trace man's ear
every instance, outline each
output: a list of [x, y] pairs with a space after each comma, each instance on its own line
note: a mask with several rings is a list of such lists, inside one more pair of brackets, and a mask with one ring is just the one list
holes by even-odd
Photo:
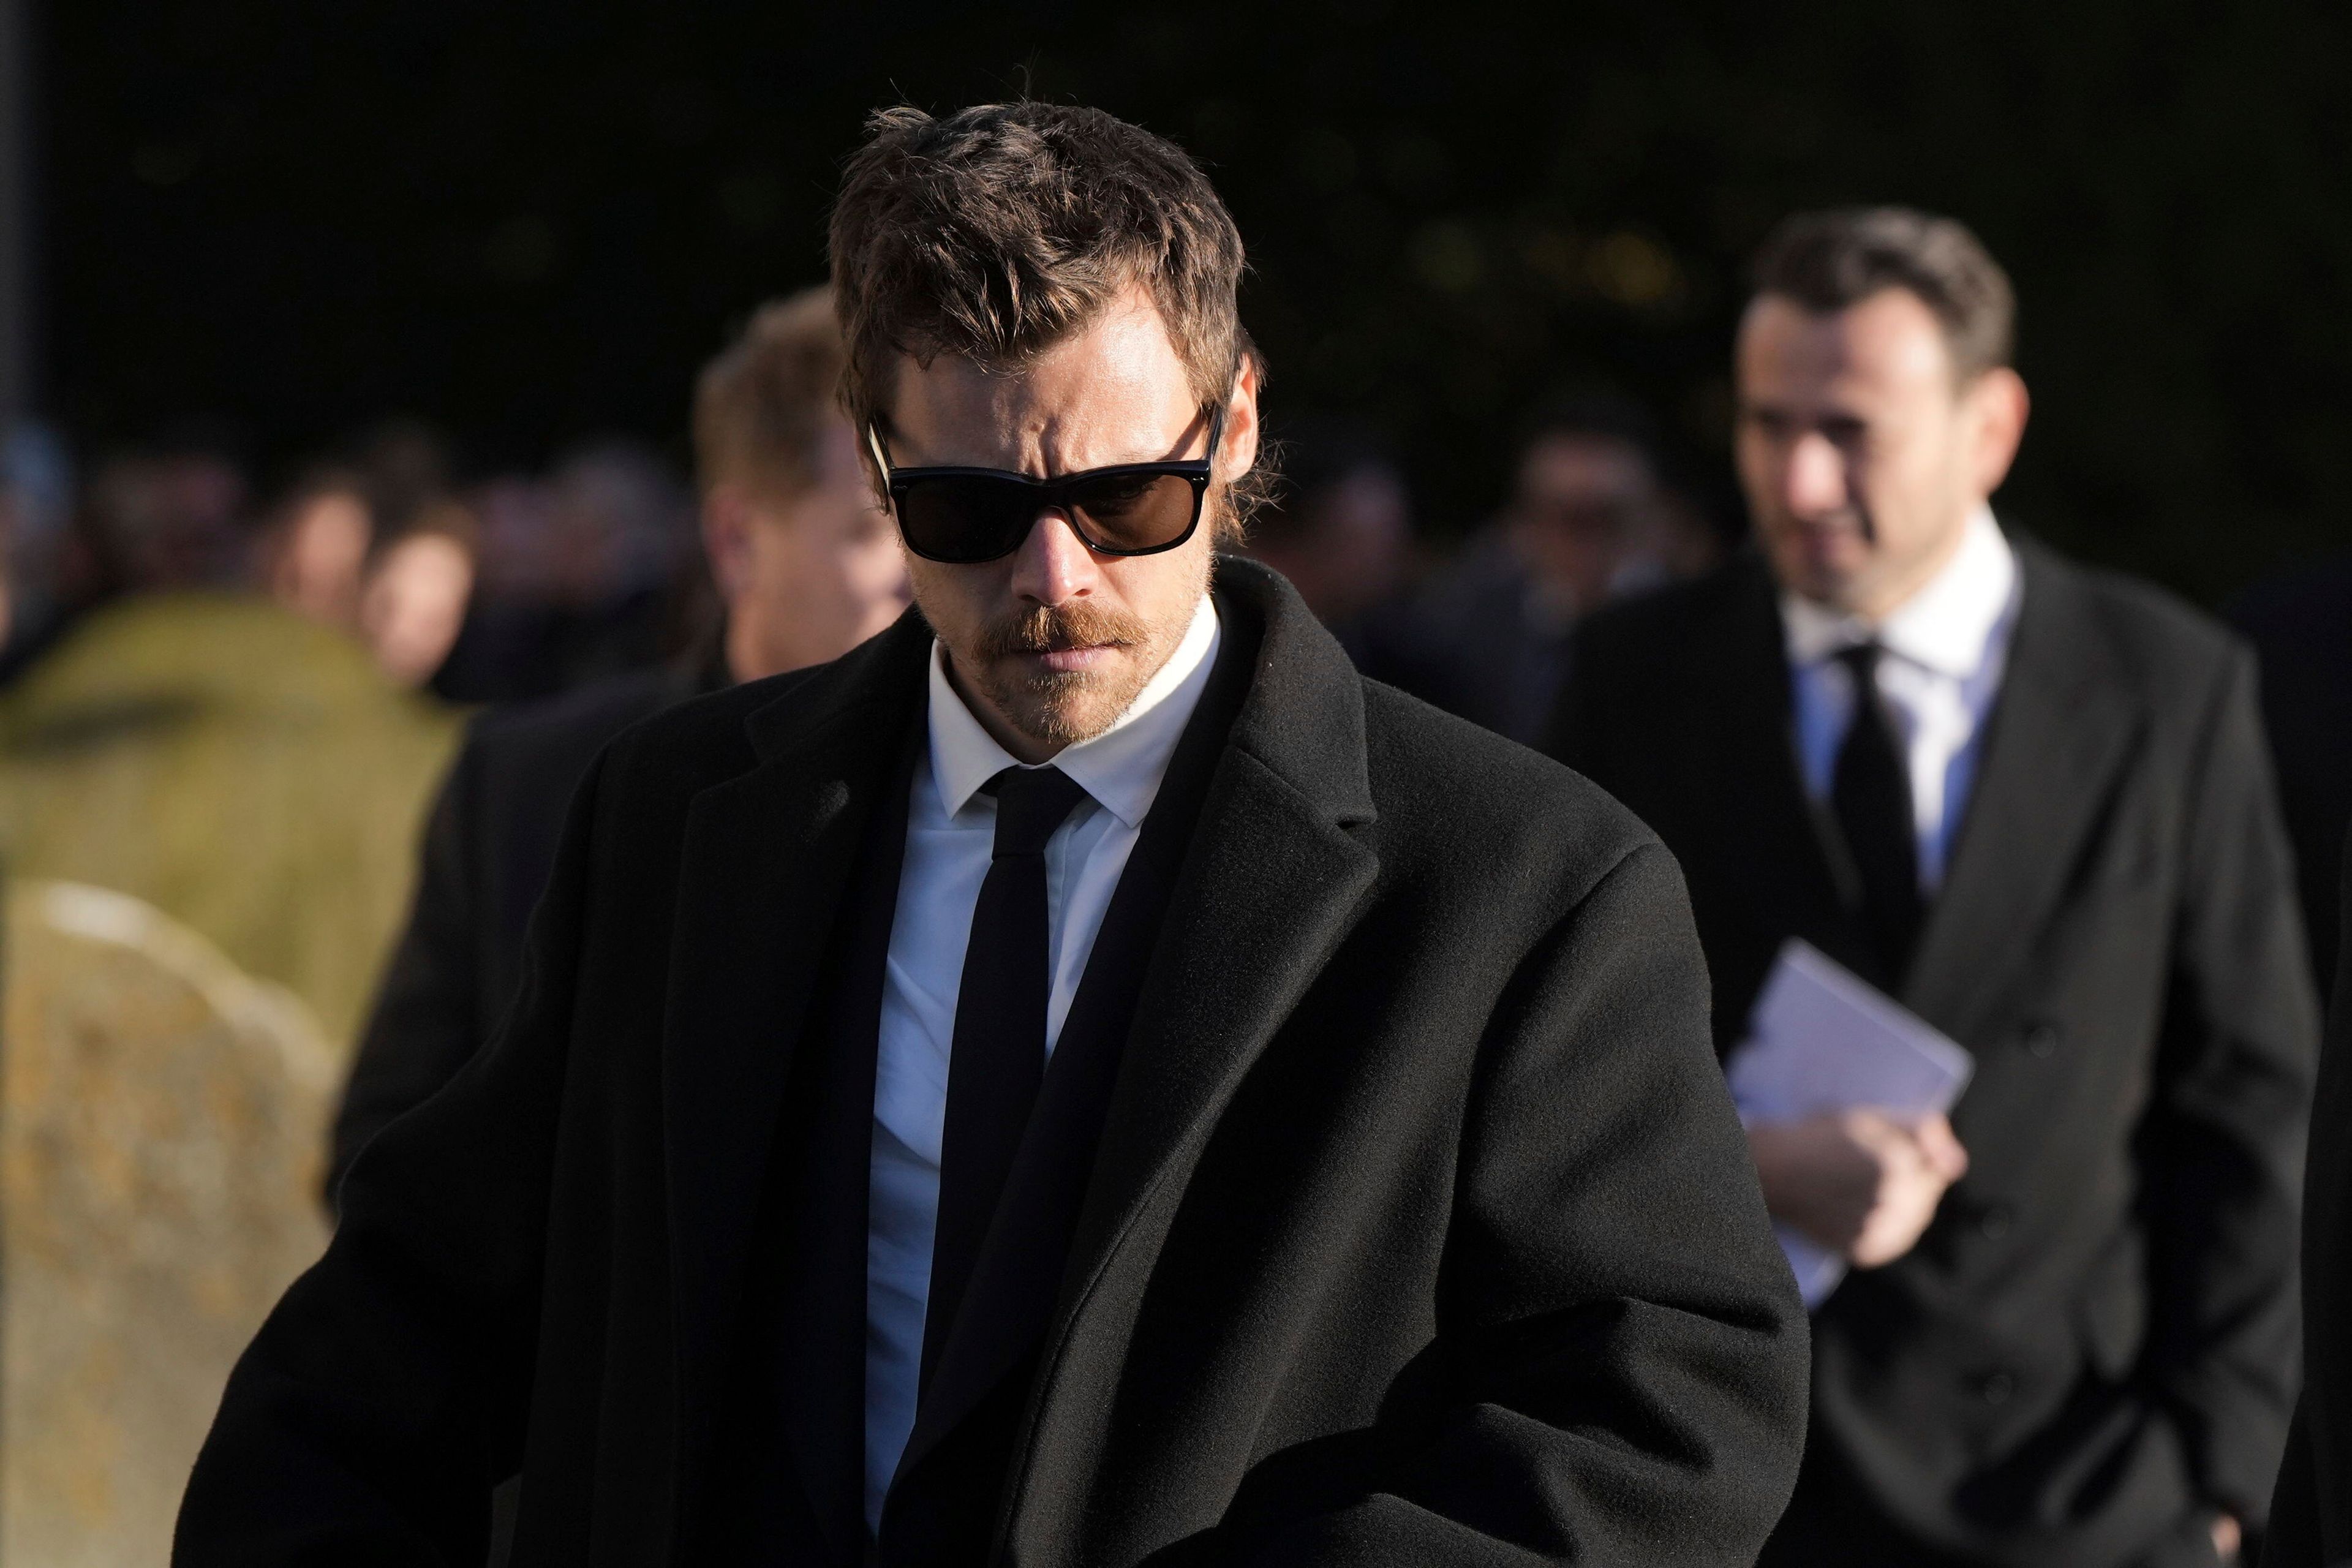
[[1261, 433], [1258, 407], [1258, 394], [1262, 378], [1257, 357], [1254, 352], [1244, 352], [1233, 391], [1227, 401], [1216, 464], [1223, 479], [1247, 473], [1257, 461]]
[[2015, 458], [2030, 416], [2031, 398], [2023, 380], [2013, 369], [2000, 367], [1983, 373], [1965, 395], [1972, 433], [1974, 478], [1979, 493], [1989, 497], [2001, 486]]
[[700, 508], [701, 535], [709, 564], [722, 601], [731, 607], [751, 586], [750, 531], [753, 523], [750, 499], [740, 487], [721, 481], [708, 488]]

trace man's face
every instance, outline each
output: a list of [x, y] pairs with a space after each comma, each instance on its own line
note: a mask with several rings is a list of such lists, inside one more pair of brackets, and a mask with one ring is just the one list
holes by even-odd
[[1655, 478], [1646, 458], [1631, 442], [1602, 435], [1560, 434], [1539, 437], [1523, 457], [1510, 516], [1510, 536], [1549, 601], [1571, 615], [1589, 612], [1605, 600], [1620, 574], [1646, 544], [1656, 500]]
[[1967, 518], [2003, 479], [2022, 431], [2027, 405], [2022, 383], [2005, 368], [1986, 372], [1966, 386], [1958, 384], [1942, 327], [1927, 305], [1907, 290], [1891, 288], [1836, 313], [1816, 314], [1780, 296], [1761, 295], [1747, 311], [1738, 341], [1738, 468], [1759, 536], [1782, 587], [1822, 604], [1875, 621], [1898, 606], [1935, 574], [1957, 550]]
[[779, 500], [719, 485], [706, 504], [706, 534], [729, 612], [726, 658], [738, 679], [750, 679], [831, 660], [889, 626], [909, 602], [908, 574], [888, 514], [877, 503], [858, 458], [856, 439], [845, 419], [834, 422], [821, 445], [815, 482], [793, 497]]
[[[1013, 754], [1033, 763], [1109, 728], [1180, 643], [1210, 579], [1214, 520], [1227, 482], [1254, 463], [1257, 438], [1254, 373], [1245, 370], [1227, 408], [1208, 510], [1184, 545], [1152, 555], [1119, 557], [1091, 551], [1060, 510], [1045, 510], [1014, 552], [995, 562], [951, 565], [906, 554], [915, 599], [945, 647], [952, 678], [982, 722]], [[897, 467], [974, 466], [1047, 477], [1117, 464], [1199, 458], [1206, 449], [1210, 425], [1149, 293], [1133, 287], [1090, 325], [1017, 372], [997, 373], [944, 355], [927, 365], [899, 361], [887, 429], [890, 459]]]

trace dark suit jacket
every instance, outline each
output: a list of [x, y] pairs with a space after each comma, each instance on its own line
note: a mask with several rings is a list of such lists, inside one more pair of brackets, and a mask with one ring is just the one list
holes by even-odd
[[[1806, 1333], [1706, 1036], [1704, 967], [1673, 861], [1625, 813], [1563, 769], [1360, 679], [1278, 577], [1226, 561], [1220, 604], [1263, 638], [1150, 954], [1072, 1241], [1017, 1406], [994, 1535], [951, 1559], [1029, 1564], [1747, 1563], [1786, 1498], [1801, 1432]], [[802, 1120], [784, 1087], [825, 1036], [807, 1017], [871, 816], [924, 699], [928, 631], [915, 615], [837, 663], [681, 705], [630, 731], [605, 752], [576, 801], [518, 1003], [490, 1049], [357, 1160], [329, 1254], [290, 1289], [233, 1375], [184, 1503], [174, 1560], [189, 1566], [477, 1561], [488, 1489], [521, 1469], [517, 1564], [643, 1564], [718, 1560], [680, 1543], [711, 1537], [709, 1423], [730, 1396], [760, 1194]], [[855, 1563], [819, 1522], [805, 1458], [772, 1475], [772, 1563]]]
[[[1851, 1278], [1815, 1315], [1814, 1422], [1805, 1476], [1768, 1561], [1991, 1562], [2090, 1567], [2158, 1552], [2166, 1531], [2188, 1541], [2208, 1506], [2260, 1516], [2284, 1433], [2294, 1363], [2294, 1197], [2316, 1026], [2292, 879], [2255, 713], [2251, 661], [2218, 627], [2149, 589], [2080, 568], [2021, 541], [2022, 607], [1955, 856], [1898, 999], [1975, 1054], [1976, 1074], [1952, 1118], [1972, 1163], [1911, 1255]], [[1595, 616], [1581, 632], [1556, 749], [1646, 819], [1682, 861], [1716, 983], [1717, 1044], [1736, 1041], [1781, 942], [1794, 934], [1869, 974], [1850, 862], [1801, 783], [1777, 595], [1764, 563], [1751, 554], [1709, 576]]]
[[2339, 897], [2343, 902], [2336, 984], [2312, 1116], [2303, 1237], [2304, 1388], [2279, 1475], [2263, 1559], [2264, 1568], [2337, 1568], [2352, 1560], [2352, 844], [2347, 844], [2339, 875]]
[[554, 864], [566, 806], [599, 752], [620, 732], [655, 712], [717, 683], [679, 668], [620, 676], [546, 702], [488, 713], [474, 722], [427, 818], [410, 918], [391, 956], [360, 1042], [333, 1131], [325, 1189], [331, 1200], [360, 1149], [391, 1121], [439, 1090], [485, 1044], [519, 985], [527, 925]]

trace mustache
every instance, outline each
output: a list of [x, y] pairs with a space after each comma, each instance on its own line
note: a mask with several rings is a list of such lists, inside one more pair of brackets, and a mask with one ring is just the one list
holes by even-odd
[[1145, 640], [1148, 627], [1139, 618], [1081, 602], [1065, 607], [1035, 605], [1013, 617], [982, 628], [976, 641], [976, 653], [984, 659], [1102, 645], [1134, 646]]

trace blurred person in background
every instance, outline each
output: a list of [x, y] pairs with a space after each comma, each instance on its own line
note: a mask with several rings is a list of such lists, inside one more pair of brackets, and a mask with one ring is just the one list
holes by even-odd
[[384, 675], [405, 688], [423, 689], [444, 666], [460, 635], [476, 582], [476, 524], [471, 511], [458, 501], [446, 498], [428, 504], [371, 553], [356, 604], [357, 628]]
[[460, 635], [475, 584], [478, 525], [469, 509], [447, 492], [421, 431], [404, 425], [391, 445], [382, 434], [368, 444], [362, 468], [324, 465], [305, 475], [280, 501], [261, 539], [260, 576], [271, 596], [288, 610], [362, 641], [385, 676], [404, 688], [424, 689], [443, 667]]
[[2000, 526], [1990, 507], [2024, 431], [2029, 399], [2011, 362], [2013, 301], [2007, 276], [1960, 224], [1902, 209], [1866, 209], [1793, 216], [1764, 247], [1737, 342], [1738, 467], [1761, 547], [1705, 578], [1596, 616], [1580, 629], [1555, 747], [1661, 834], [1684, 866], [1714, 979], [1717, 1047], [1734, 1050], [1787, 939], [1806, 941], [1973, 1053], [1974, 1075], [1948, 1118], [1854, 1109], [1750, 1126], [1750, 1143], [1776, 1218], [1852, 1265], [1814, 1311], [1814, 1415], [1800, 1487], [1762, 1563], [2184, 1565], [2230, 1558], [2264, 1510], [2285, 1433], [2295, 1351], [2295, 1195], [2316, 1031], [2314, 1000], [2246, 650], [2208, 618], [2144, 584], [2076, 565]]
[[1366, 427], [1326, 416], [1287, 422], [1276, 436], [1281, 478], [1278, 494], [1252, 519], [1245, 552], [1280, 573], [1293, 584], [1310, 610], [1353, 652], [1366, 617], [1392, 599], [1404, 584], [1412, 564], [1412, 506], [1403, 477], [1382, 445]]
[[597, 751], [627, 726], [691, 695], [833, 659], [890, 625], [909, 603], [907, 574], [891, 524], [863, 478], [854, 435], [835, 404], [844, 354], [827, 292], [817, 289], [764, 307], [702, 374], [695, 394], [694, 431], [704, 544], [726, 614], [710, 647], [670, 666], [593, 683], [558, 700], [488, 715], [475, 723], [431, 813], [412, 915], [383, 979], [334, 1129], [327, 1194], [375, 1131], [435, 1091], [475, 1055], [517, 986], [525, 926], [551, 869], [566, 804]]
[[305, 475], [278, 503], [261, 537], [260, 577], [270, 595], [282, 606], [318, 624], [351, 634], [358, 630], [362, 584], [375, 536], [374, 515], [363, 485], [356, 472], [324, 466]]
[[553, 694], [605, 676], [656, 667], [682, 651], [680, 598], [690, 592], [695, 556], [692, 500], [656, 456], [634, 441], [610, 440], [585, 444], [565, 454], [543, 480], [509, 479], [493, 482], [477, 498], [479, 521], [477, 594], [458, 642], [433, 682], [436, 692], [456, 702], [510, 701]]
[[[413, 827], [457, 737], [448, 717], [383, 679], [346, 626], [322, 626], [257, 591], [243, 471], [217, 444], [184, 439], [102, 459], [83, 492], [67, 555], [83, 610], [0, 699], [0, 834], [12, 872], [88, 883], [141, 897], [209, 938], [244, 971], [290, 988], [336, 1042], [350, 1040], [410, 887]], [[346, 570], [340, 605], [326, 619], [350, 613]]]
[[87, 593], [93, 600], [174, 590], [216, 590], [242, 588], [249, 580], [250, 550], [247, 529], [247, 483], [241, 467], [219, 439], [201, 430], [174, 435], [153, 448], [121, 454], [100, 463], [90, 477], [75, 539]]
[[1367, 672], [1525, 744], [1538, 742], [1567, 671], [1570, 630], [1579, 618], [1615, 596], [1655, 585], [1666, 577], [1670, 513], [1651, 424], [1636, 408], [1612, 398], [1575, 397], [1545, 406], [1526, 428], [1510, 499], [1502, 515], [1471, 538], [1459, 559], [1423, 589], [1410, 606], [1373, 626], [1361, 658]]

